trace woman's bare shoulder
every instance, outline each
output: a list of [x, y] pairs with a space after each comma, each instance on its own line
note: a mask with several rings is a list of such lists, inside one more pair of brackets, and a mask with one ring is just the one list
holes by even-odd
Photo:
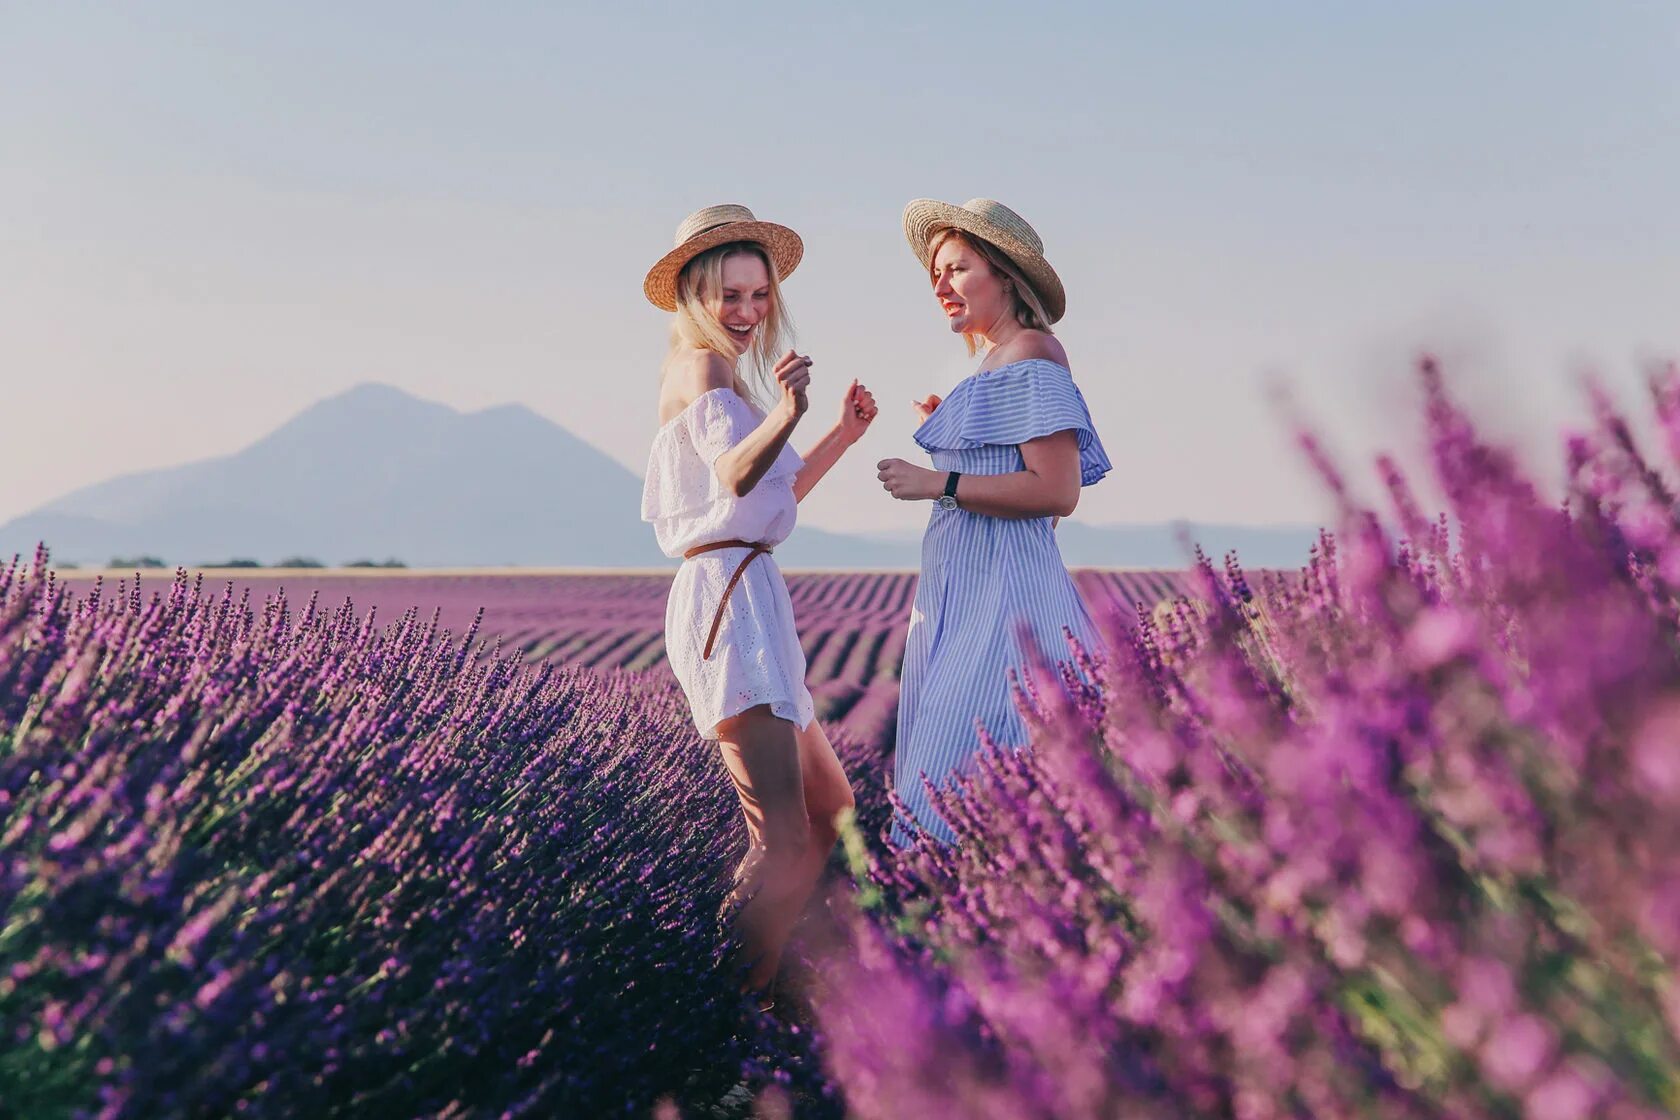
[[1067, 352], [1060, 341], [1053, 335], [1040, 330], [1026, 329], [1009, 341], [1007, 358], [1011, 363], [1036, 359], [1051, 361], [1066, 368], [1070, 368]]
[[659, 414], [661, 423], [667, 423], [701, 396], [713, 390], [733, 387], [733, 372], [728, 363], [714, 351], [703, 349], [689, 349], [673, 354], [666, 365], [661, 386]]

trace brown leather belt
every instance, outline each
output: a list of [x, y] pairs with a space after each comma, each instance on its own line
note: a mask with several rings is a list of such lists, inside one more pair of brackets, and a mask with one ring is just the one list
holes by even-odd
[[706, 553], [729, 548], [745, 548], [751, 550], [734, 571], [727, 584], [718, 605], [703, 652], [703, 659], [709, 659], [731, 594], [749, 564], [759, 555], [770, 555], [773, 550], [769, 545], [738, 540], [725, 540], [698, 546], [683, 553], [685, 561]]

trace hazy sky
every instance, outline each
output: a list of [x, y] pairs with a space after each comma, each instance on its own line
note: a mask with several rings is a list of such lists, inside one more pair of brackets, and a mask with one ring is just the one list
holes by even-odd
[[1350, 460], [1416, 439], [1409, 355], [1425, 345], [1447, 354], [1460, 387], [1514, 436], [1545, 438], [1580, 411], [1573, 378], [1593, 365], [1631, 401], [1645, 360], [1680, 352], [1680, 4], [1650, 2], [1356, 2], [1004, 4], [516, 4], [0, 3], [0, 366], [7, 467], [0, 475], [0, 520], [111, 474], [235, 451], [318, 398], [373, 379], [466, 409], [521, 400], [641, 473], [667, 321], [640, 296], [641, 278], [690, 209], [736, 200], [803, 233], [808, 254], [786, 293], [819, 382], [811, 418], [827, 423], [847, 379], [860, 375], [886, 406], [876, 427], [805, 507], [811, 522], [836, 529], [914, 527], [927, 510], [891, 502], [873, 478], [877, 458], [912, 453], [910, 398], [951, 386], [972, 364], [945, 325], [898, 228], [909, 197], [999, 197], [1036, 224], [1071, 295], [1061, 334], [1117, 470], [1082, 499], [1084, 520], [1315, 520], [1323, 508], [1264, 392], [1281, 375]]

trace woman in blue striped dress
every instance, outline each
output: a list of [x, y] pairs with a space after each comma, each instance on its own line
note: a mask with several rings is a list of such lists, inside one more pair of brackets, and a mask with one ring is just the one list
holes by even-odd
[[919, 830], [949, 844], [954, 834], [930, 803], [923, 778], [937, 788], [970, 769], [984, 734], [1006, 748], [1026, 745], [1026, 728], [1011, 696], [1008, 671], [1029, 665], [1021, 631], [1049, 658], [1067, 657], [1064, 627], [1092, 652], [1099, 650], [1097, 630], [1063, 563], [1054, 533], [1056, 520], [1074, 511], [1081, 488], [1098, 482], [1111, 467], [1061, 345], [1049, 329], [1065, 310], [1065, 293], [1032, 227], [1001, 203], [978, 198], [959, 207], [926, 199], [910, 202], [903, 219], [908, 240], [926, 270], [951, 330], [964, 335], [972, 355], [985, 347], [980, 368], [945, 395], [915, 402], [921, 424], [913, 438], [932, 458], [933, 470], [894, 458], [878, 463], [879, 478], [893, 498], [935, 502], [924, 537], [920, 580], [910, 618], [897, 727], [895, 787], [915, 819], [894, 821], [894, 842], [908, 843]]

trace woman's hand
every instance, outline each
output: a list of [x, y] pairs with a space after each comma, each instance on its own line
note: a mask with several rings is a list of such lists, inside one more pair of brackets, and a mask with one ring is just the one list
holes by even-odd
[[942, 402], [942, 398], [935, 394], [931, 394], [923, 400], [911, 402], [919, 423], [925, 423]]
[[914, 465], [901, 459], [891, 458], [878, 462], [878, 478], [893, 497], [900, 500], [931, 500], [940, 496], [948, 473], [931, 470]]
[[772, 373], [781, 390], [781, 398], [779, 405], [793, 422], [797, 422], [808, 408], [808, 388], [810, 381], [809, 370], [813, 360], [808, 356], [803, 356], [790, 349], [776, 364]]
[[838, 427], [847, 444], [855, 443], [865, 432], [877, 415], [878, 409], [872, 394], [855, 380], [851, 384], [842, 403], [841, 414]]

